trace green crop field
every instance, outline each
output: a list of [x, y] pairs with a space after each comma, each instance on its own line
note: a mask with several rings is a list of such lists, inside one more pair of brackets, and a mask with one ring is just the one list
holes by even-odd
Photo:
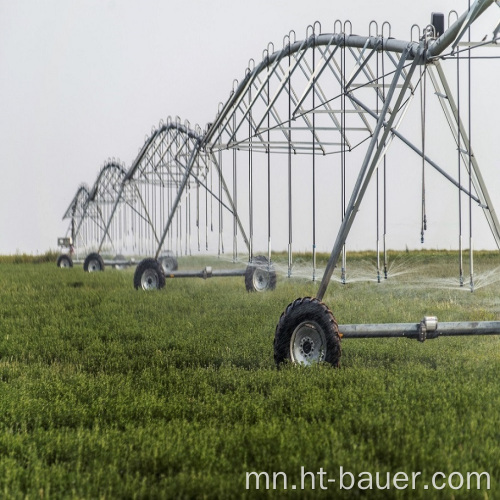
[[[308, 368], [290, 365], [276, 370], [273, 359], [274, 330], [282, 312], [293, 299], [314, 294], [319, 284], [311, 281], [306, 257], [296, 260], [296, 278], [287, 279], [281, 272], [275, 292], [247, 294], [241, 277], [167, 280], [165, 289], [149, 293], [132, 289], [133, 269], [86, 274], [79, 265], [71, 269], [57, 269], [54, 258], [0, 257], [0, 498], [85, 498], [371, 498], [426, 498], [500, 499], [500, 336], [441, 338], [423, 343], [408, 339], [344, 340], [340, 369], [319, 365]], [[390, 280], [374, 283], [374, 253], [353, 254], [348, 261], [348, 284], [332, 282], [324, 299], [340, 323], [418, 322], [426, 314], [436, 315], [440, 321], [500, 320], [500, 255], [486, 252], [475, 254], [476, 292], [457, 286], [458, 255], [451, 252], [390, 253]], [[265, 490], [265, 475], [260, 476], [260, 490], [251, 472], [267, 472], [271, 489]], [[203, 259], [180, 259], [180, 267], [204, 265]], [[485, 476], [472, 476], [471, 489], [467, 490], [468, 473], [489, 473], [489, 490]], [[435, 490], [430, 480], [437, 471], [438, 475]]]

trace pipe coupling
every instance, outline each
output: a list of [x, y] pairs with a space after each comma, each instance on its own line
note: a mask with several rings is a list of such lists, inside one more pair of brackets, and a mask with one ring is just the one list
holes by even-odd
[[418, 340], [423, 343], [427, 339], [432, 339], [438, 336], [433, 332], [437, 332], [438, 320], [436, 316], [424, 316], [420, 323], [419, 327], [418, 336]]

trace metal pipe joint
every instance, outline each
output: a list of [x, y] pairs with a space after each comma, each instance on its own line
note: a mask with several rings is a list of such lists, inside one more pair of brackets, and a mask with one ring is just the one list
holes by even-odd
[[424, 316], [420, 323], [418, 333], [418, 341], [423, 342], [427, 339], [437, 338], [437, 332], [438, 320], [436, 316]]

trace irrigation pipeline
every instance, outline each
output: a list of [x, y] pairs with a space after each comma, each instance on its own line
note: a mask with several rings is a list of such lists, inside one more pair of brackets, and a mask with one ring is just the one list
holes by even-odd
[[425, 316], [420, 323], [401, 323], [379, 324], [359, 324], [339, 325], [338, 329], [343, 339], [354, 338], [406, 338], [418, 340], [422, 342], [428, 339], [434, 339], [440, 336], [495, 335], [500, 335], [500, 321], [462, 322], [450, 322], [438, 323], [437, 317], [433, 316]]
[[213, 269], [209, 265], [200, 271], [194, 271], [189, 270], [183, 271], [172, 271], [165, 274], [165, 278], [199, 278], [206, 279], [214, 277], [232, 277], [245, 276], [246, 269], [239, 269], [229, 270]]

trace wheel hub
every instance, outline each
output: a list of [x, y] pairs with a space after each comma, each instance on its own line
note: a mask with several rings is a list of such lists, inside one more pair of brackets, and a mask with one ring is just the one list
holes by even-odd
[[300, 364], [309, 365], [316, 362], [321, 362], [325, 360], [326, 346], [326, 338], [324, 333], [320, 326], [315, 322], [309, 321], [300, 323], [292, 334], [290, 342], [290, 357], [292, 361]]
[[254, 273], [254, 286], [257, 291], [262, 291], [267, 289], [268, 285], [269, 277], [269, 273], [266, 271], [262, 269], [256, 269]]
[[159, 281], [157, 273], [153, 270], [152, 269], [148, 269], [146, 270], [145, 270], [141, 278], [141, 283], [142, 287], [144, 290], [148, 290], [157, 289], [159, 286]]
[[91, 260], [88, 267], [88, 271], [91, 272], [100, 271], [100, 263], [96, 260]]
[[172, 269], [173, 271], [173, 264], [172, 259], [171, 259], [167, 257], [161, 259], [161, 265], [165, 273], [169, 273]]
[[314, 342], [311, 338], [307, 337], [305, 337], [301, 340], [300, 344], [301, 348], [301, 353], [305, 355], [305, 356], [309, 356], [314, 349]]

